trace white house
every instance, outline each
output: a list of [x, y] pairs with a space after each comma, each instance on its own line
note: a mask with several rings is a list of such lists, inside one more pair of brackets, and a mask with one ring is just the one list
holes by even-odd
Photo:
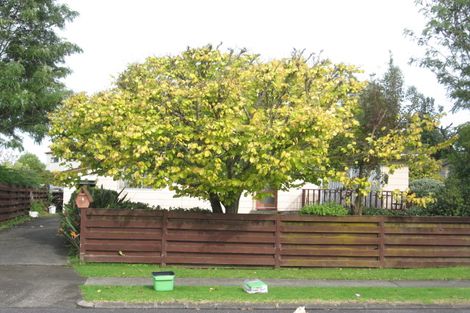
[[[174, 197], [175, 193], [169, 189], [133, 188], [128, 187], [124, 181], [116, 181], [109, 177], [105, 177], [94, 175], [89, 175], [82, 178], [90, 184], [117, 191], [123, 190], [123, 194], [128, 200], [145, 203], [166, 208], [174, 207], [189, 208], [197, 207], [210, 209], [210, 203], [201, 199], [189, 197]], [[314, 184], [308, 183], [299, 188], [283, 191], [273, 191], [273, 197], [268, 197], [262, 200], [257, 200], [250, 195], [240, 198], [239, 213], [249, 213], [255, 211], [267, 210], [290, 211], [299, 210], [302, 206], [302, 201], [303, 189], [317, 189], [322, 187]], [[396, 190], [405, 191], [408, 187], [408, 167], [403, 167], [388, 176], [388, 183], [381, 188], [390, 191]], [[48, 153], [47, 169], [51, 171], [60, 171], [65, 169], [59, 165], [59, 160]], [[68, 202], [73, 191], [71, 188], [64, 188], [64, 203]], [[381, 170], [387, 172], [386, 167]]]

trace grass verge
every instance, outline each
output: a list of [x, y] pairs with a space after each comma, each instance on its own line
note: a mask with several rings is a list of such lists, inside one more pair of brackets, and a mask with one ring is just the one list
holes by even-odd
[[269, 268], [197, 268], [171, 267], [160, 267], [155, 265], [139, 264], [99, 263], [85, 263], [81, 264], [76, 258], [72, 258], [71, 263], [76, 271], [83, 277], [151, 277], [151, 272], [160, 270], [169, 271], [174, 271], [178, 277], [187, 278], [236, 278], [247, 279], [251, 278], [268, 279], [307, 279], [330, 280], [461, 280], [470, 279], [470, 267], [435, 268], [413, 269], [366, 269], [310, 268], [306, 269], [290, 268], [273, 269]]
[[0, 222], [0, 230], [10, 229], [11, 228], [17, 225], [19, 225], [31, 220], [31, 217], [27, 216], [19, 216], [12, 219], [2, 222]]
[[108, 302], [119, 301], [139, 303], [157, 302], [161, 303], [182, 302], [204, 303], [211, 302], [240, 303], [248, 302], [253, 303], [347, 303], [403, 303], [426, 304], [470, 304], [470, 288], [388, 288], [366, 287], [321, 288], [307, 287], [302, 288], [284, 287], [271, 287], [268, 294], [247, 294], [239, 287], [210, 287], [176, 286], [173, 292], [156, 292], [149, 286], [86, 286], [81, 286], [82, 295], [86, 301], [101, 301]]

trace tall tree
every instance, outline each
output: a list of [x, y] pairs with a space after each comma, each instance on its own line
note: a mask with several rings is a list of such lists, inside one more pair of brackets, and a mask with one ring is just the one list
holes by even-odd
[[[404, 104], [406, 95], [402, 73], [390, 57], [389, 66], [387, 71], [382, 78], [373, 78], [361, 94], [359, 105], [356, 115], [357, 123], [352, 136], [348, 138], [340, 138], [336, 144], [337, 149], [333, 149], [332, 159], [339, 159], [338, 164], [346, 164], [346, 169], [350, 169], [350, 176], [344, 176], [344, 172], [339, 172], [339, 179], [347, 187], [355, 191], [356, 196], [353, 206], [355, 214], [362, 215], [363, 198], [368, 194], [371, 188], [371, 177], [374, 181], [385, 182], [388, 174], [397, 168], [421, 160], [427, 160], [431, 153], [428, 146], [422, 144], [422, 137], [423, 133], [435, 127], [437, 120], [431, 116], [425, 114], [421, 116], [415, 112], [404, 112]], [[383, 171], [385, 167], [389, 168], [387, 172]]]
[[67, 161], [77, 161], [83, 166], [74, 173], [89, 171], [157, 188], [168, 186], [180, 195], [187, 195], [209, 200], [214, 212], [236, 213], [242, 192], [255, 193], [261, 192], [268, 187], [283, 190], [295, 185], [298, 180], [314, 182], [328, 174], [329, 167], [328, 150], [332, 139], [347, 132], [353, 121], [353, 111], [357, 104], [357, 95], [363, 85], [354, 78], [354, 68], [341, 64], [333, 64], [325, 60], [313, 60], [296, 53], [291, 58], [263, 62], [255, 55], [233, 51], [223, 52], [207, 46], [199, 49], [189, 49], [176, 57], [150, 57], [142, 64], [131, 65], [119, 78], [115, 89], [88, 97], [82, 93], [70, 98], [52, 117], [52, 152]]
[[21, 139], [17, 131], [29, 134], [38, 141], [46, 134], [48, 121], [47, 114], [57, 107], [67, 93], [60, 80], [70, 72], [68, 68], [63, 65], [64, 57], [81, 50], [77, 46], [59, 37], [56, 31], [64, 27], [67, 21], [71, 21], [77, 16], [77, 12], [70, 10], [66, 5], [58, 4], [53, 0], [0, 0], [0, 146], [21, 147]]
[[418, 45], [423, 46], [426, 50], [424, 57], [412, 60], [417, 62], [420, 66], [428, 68], [436, 74], [438, 81], [447, 87], [450, 97], [455, 101], [453, 110], [464, 109], [470, 109], [470, 0], [416, 0], [415, 2], [426, 19], [427, 23], [421, 33], [417, 34], [409, 30], [404, 31], [416, 41]]
[[[457, 139], [450, 125], [444, 127], [435, 122], [435, 125], [423, 130], [421, 137], [421, 146], [417, 148], [427, 151], [425, 153], [415, 154], [416, 157], [410, 162], [409, 167], [410, 180], [429, 178], [440, 180], [444, 180], [440, 173], [443, 162], [452, 149], [452, 144]], [[436, 105], [434, 99], [426, 96], [418, 91], [414, 86], [407, 89], [406, 97], [407, 103], [402, 110], [402, 114], [409, 117], [416, 115], [421, 119], [430, 119], [437, 122], [443, 115], [443, 107]]]
[[29, 153], [23, 153], [13, 165], [13, 169], [22, 170], [30, 173], [30, 175], [35, 175], [35, 180], [42, 184], [45, 184], [49, 182], [51, 178], [51, 173], [46, 170], [46, 165], [40, 161], [40, 160], [35, 154]]

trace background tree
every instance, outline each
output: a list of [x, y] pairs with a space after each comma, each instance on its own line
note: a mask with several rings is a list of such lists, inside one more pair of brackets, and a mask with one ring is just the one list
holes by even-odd
[[[451, 153], [449, 153], [447, 158], [450, 168], [450, 173], [449, 177], [446, 181], [446, 187], [455, 199], [460, 199], [460, 201], [453, 202], [448, 200], [449, 205], [446, 212], [453, 212], [453, 215], [470, 215], [470, 121], [457, 127], [457, 132], [458, 138], [454, 145]], [[451, 208], [452, 204], [455, 208]]]
[[48, 184], [52, 178], [50, 172], [46, 170], [46, 165], [40, 161], [38, 157], [31, 153], [23, 153], [13, 165], [13, 169], [23, 170], [29, 172], [30, 174], [35, 176], [37, 181], [41, 184]]
[[415, 0], [417, 5], [427, 21], [426, 25], [420, 34], [416, 34], [409, 30], [404, 31], [416, 41], [419, 46], [423, 46], [426, 50], [424, 58], [419, 59], [414, 59], [420, 66], [428, 68], [435, 73], [439, 82], [447, 87], [450, 97], [455, 100], [453, 110], [464, 109], [470, 108], [470, 0]]
[[69, 9], [66, 5], [58, 4], [53, 0], [42, 0], [38, 1], [28, 0], [21, 1], [13, 0], [1, 0], [0, 5], [0, 146], [21, 147], [21, 139], [17, 132], [23, 132], [29, 134], [39, 141], [47, 133], [47, 114], [58, 106], [67, 92], [60, 80], [70, 72], [68, 68], [63, 66], [64, 57], [80, 50], [77, 46], [59, 37], [55, 31], [63, 28], [67, 22], [73, 20], [77, 13]]
[[[452, 129], [451, 125], [444, 127], [436, 123], [427, 129], [423, 129], [421, 136], [421, 145], [415, 148], [425, 150], [421, 153], [416, 153], [413, 162], [409, 162], [409, 169], [410, 181], [428, 178], [439, 180], [445, 179], [441, 175], [441, 170], [447, 156], [452, 151], [452, 144], [456, 139], [455, 133]], [[421, 119], [429, 119], [436, 122], [440, 120], [443, 115], [443, 107], [435, 105], [435, 100], [422, 94], [413, 86], [407, 89], [406, 96], [407, 104], [405, 104], [402, 110], [402, 114], [411, 118], [415, 114]]]
[[[338, 159], [338, 163], [347, 165], [346, 169], [350, 170], [349, 177], [340, 172], [338, 179], [348, 188], [354, 190], [356, 195], [353, 207], [354, 214], [361, 215], [364, 197], [368, 194], [371, 188], [371, 181], [386, 182], [387, 176], [397, 168], [418, 162], [427, 163], [434, 153], [443, 147], [432, 144], [423, 143], [423, 134], [437, 127], [438, 117], [427, 114], [420, 115], [413, 109], [404, 110], [406, 94], [404, 84], [403, 76], [399, 68], [393, 64], [393, 58], [390, 58], [388, 70], [381, 79], [373, 78], [361, 94], [359, 106], [355, 116], [358, 122], [350, 139], [339, 139], [335, 146], [339, 147], [331, 158]], [[374, 186], [375, 190], [381, 186]]]
[[52, 152], [66, 161], [78, 161], [82, 167], [74, 172], [78, 174], [91, 170], [96, 173], [156, 188], [169, 187], [179, 195], [187, 195], [209, 200], [214, 212], [237, 213], [241, 193], [259, 193], [268, 188], [283, 190], [296, 185], [297, 180], [313, 182], [331, 173], [328, 153], [331, 140], [341, 134], [346, 136], [353, 122], [353, 111], [357, 104], [357, 95], [363, 85], [355, 79], [353, 67], [305, 57], [295, 52], [291, 58], [263, 62], [255, 55], [234, 51], [222, 52], [207, 46], [199, 49], [189, 49], [176, 57], [150, 57], [142, 64], [133, 65], [119, 77], [113, 90], [89, 97], [83, 94], [72, 97], [52, 116]]
[[36, 155], [29, 153], [25, 153], [19, 157], [15, 162], [11, 161], [0, 164], [0, 184], [16, 185], [28, 187], [43, 187], [44, 185], [48, 185], [51, 180], [52, 176], [50, 172], [46, 170], [46, 166], [42, 163]]

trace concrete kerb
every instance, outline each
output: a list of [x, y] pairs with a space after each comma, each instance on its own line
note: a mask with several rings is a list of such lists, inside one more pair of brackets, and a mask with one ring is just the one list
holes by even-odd
[[168, 303], [157, 303], [159, 302], [143, 303], [111, 302], [91, 302], [82, 300], [77, 302], [78, 306], [83, 308], [110, 309], [182, 309], [205, 310], [213, 309], [228, 310], [272, 310], [276, 309], [293, 310], [300, 306], [305, 306], [306, 310], [310, 310], [345, 309], [354, 310], [406, 309], [410, 310], [415, 309], [437, 310], [442, 309], [469, 309], [470, 305], [449, 304], [435, 305], [413, 304], [399, 303], [401, 304], [365, 303], [339, 303], [335, 304], [315, 303], [299, 303], [295, 304], [273, 303], [219, 303], [215, 302], [207, 303], [176, 302]]

